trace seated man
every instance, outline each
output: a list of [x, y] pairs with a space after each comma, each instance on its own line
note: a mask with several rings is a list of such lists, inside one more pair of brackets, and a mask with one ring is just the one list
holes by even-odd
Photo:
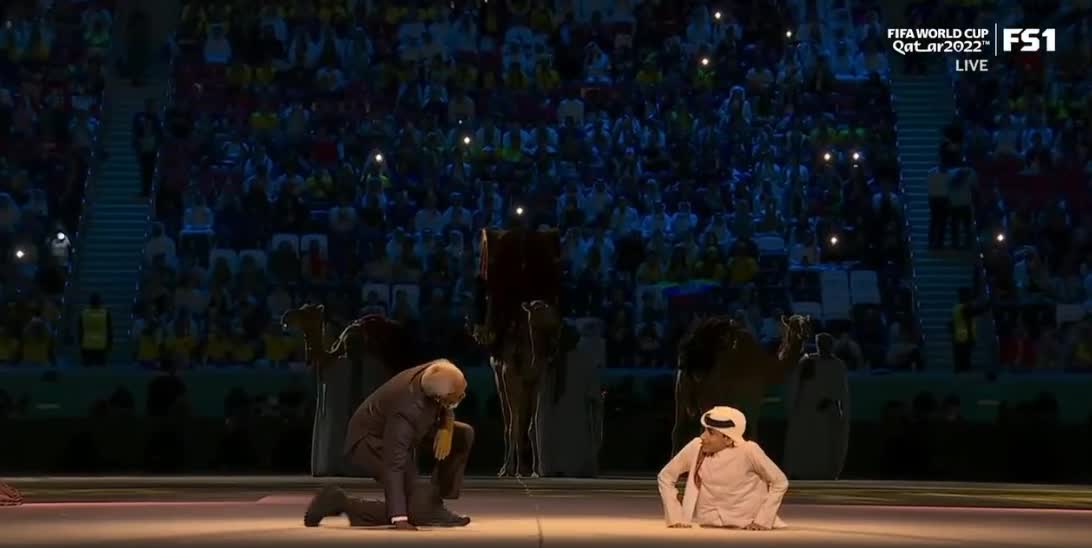
[[[453, 411], [465, 396], [467, 382], [461, 371], [448, 360], [436, 360], [401, 372], [382, 385], [363, 402], [350, 420], [345, 446], [346, 454], [354, 465], [362, 467], [383, 486], [386, 501], [355, 499], [333, 486], [327, 487], [312, 500], [305, 514], [304, 522], [307, 527], [316, 527], [323, 518], [345, 513], [353, 526], [372, 526], [392, 524], [398, 529], [413, 530], [419, 525], [440, 526], [466, 526], [471, 519], [453, 514], [444, 507], [443, 500], [458, 498], [468, 457], [473, 443], [474, 431], [468, 424], [454, 421]], [[417, 485], [416, 448], [431, 435], [433, 440], [433, 452], [437, 462], [430, 483]]]
[[[789, 485], [786, 476], [755, 442], [744, 440], [743, 434], [746, 428], [746, 417], [735, 408], [718, 406], [705, 413], [700, 420], [705, 429], [703, 434], [686, 445], [658, 474], [658, 483], [668, 525], [673, 528], [688, 527], [695, 522], [702, 526], [767, 530], [787, 527], [776, 514]], [[680, 505], [676, 482], [683, 473], [690, 473]]]

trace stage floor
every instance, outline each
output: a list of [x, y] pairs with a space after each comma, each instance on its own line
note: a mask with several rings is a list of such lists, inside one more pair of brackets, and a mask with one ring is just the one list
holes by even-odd
[[26, 505], [0, 509], [0, 546], [231, 546], [344, 546], [366, 544], [401, 546], [682, 546], [745, 545], [811, 546], [1088, 546], [1092, 533], [1092, 510], [1092, 489], [1087, 487], [865, 482], [796, 483], [781, 513], [790, 529], [766, 532], [666, 528], [661, 516], [660, 503], [652, 480], [471, 480], [462, 499], [451, 503], [452, 510], [470, 515], [474, 521], [468, 528], [423, 530], [416, 533], [350, 528], [343, 517], [331, 518], [314, 530], [302, 527], [302, 514], [311, 493], [320, 483], [334, 482], [366, 495], [379, 496], [369, 481], [278, 477], [197, 478], [14, 478], [6, 480], [24, 492]]

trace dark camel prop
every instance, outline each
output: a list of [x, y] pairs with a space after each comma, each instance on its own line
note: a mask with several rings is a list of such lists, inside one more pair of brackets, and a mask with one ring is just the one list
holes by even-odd
[[675, 388], [676, 411], [672, 439], [673, 450], [678, 451], [690, 438], [698, 417], [703, 411], [718, 405], [728, 405], [744, 411], [748, 418], [748, 438], [756, 439], [762, 402], [770, 385], [784, 384], [787, 374], [800, 362], [805, 342], [811, 335], [811, 317], [795, 315], [781, 318], [783, 330], [781, 342], [776, 355], [770, 355], [747, 329], [728, 316], [698, 319], [680, 343]]
[[282, 324], [302, 331], [305, 342], [305, 360], [310, 367], [320, 370], [333, 364], [337, 359], [345, 357], [354, 363], [360, 363], [369, 351], [381, 359], [388, 378], [417, 364], [412, 337], [400, 323], [380, 315], [367, 315], [350, 322], [333, 342], [329, 349], [324, 348], [327, 335], [324, 305], [305, 304], [298, 308], [285, 312], [282, 317]]

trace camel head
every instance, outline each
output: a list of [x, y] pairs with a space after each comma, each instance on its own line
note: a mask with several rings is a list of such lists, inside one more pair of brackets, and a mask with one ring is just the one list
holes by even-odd
[[678, 368], [689, 372], [691, 376], [698, 378], [711, 369], [718, 352], [722, 350], [734, 350], [738, 347], [743, 337], [747, 335], [746, 327], [735, 319], [728, 316], [715, 316], [713, 317], [696, 317], [687, 335], [680, 341], [678, 351]]
[[783, 315], [780, 319], [783, 330], [783, 343], [786, 348], [802, 348], [805, 342], [813, 336], [813, 326], [811, 316], [797, 314], [787, 317]]
[[296, 329], [303, 333], [305, 341], [305, 359], [309, 366], [319, 366], [329, 356], [323, 347], [324, 342], [325, 320], [325, 310], [323, 305], [305, 304], [297, 308], [286, 311], [281, 318], [282, 324], [287, 328]]
[[412, 334], [400, 323], [381, 315], [372, 314], [361, 317], [351, 322], [345, 327], [328, 353], [334, 356], [344, 355], [355, 361], [363, 359], [364, 355], [369, 353], [380, 359], [392, 374], [406, 369], [417, 364], [416, 357], [418, 353], [414, 346]]

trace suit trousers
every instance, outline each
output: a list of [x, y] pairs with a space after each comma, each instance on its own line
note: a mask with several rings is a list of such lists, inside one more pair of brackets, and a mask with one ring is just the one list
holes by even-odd
[[[402, 479], [407, 483], [409, 521], [416, 525], [428, 524], [432, 514], [442, 506], [442, 500], [456, 499], [460, 496], [465, 470], [474, 441], [474, 430], [469, 424], [455, 421], [450, 454], [444, 460], [436, 462], [430, 482], [426, 483], [418, 481], [416, 462], [408, 463]], [[350, 497], [345, 511], [356, 524], [364, 526], [390, 525], [390, 517], [385, 501]], [[362, 442], [357, 444], [349, 456], [352, 464], [363, 468], [383, 486], [386, 478], [382, 456]], [[428, 438], [428, 450], [432, 451], [432, 438]]]

